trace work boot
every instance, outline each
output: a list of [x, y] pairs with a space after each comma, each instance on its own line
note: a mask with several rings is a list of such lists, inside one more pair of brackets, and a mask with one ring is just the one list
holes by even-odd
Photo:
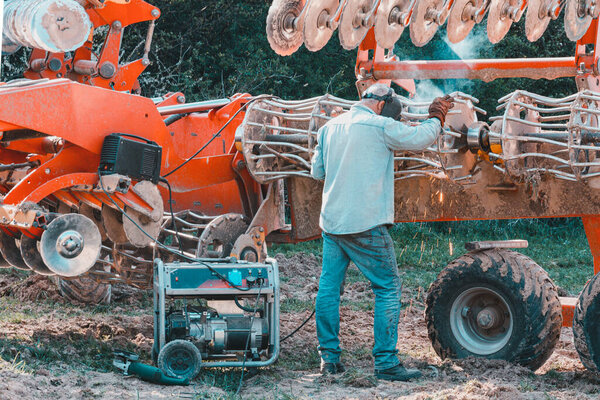
[[421, 377], [421, 372], [416, 369], [406, 369], [400, 364], [393, 367], [387, 369], [381, 370], [375, 370], [375, 374], [376, 378], [385, 380], [390, 381], [408, 381], [412, 379]]
[[341, 363], [340, 362], [336, 363], [332, 363], [324, 362], [322, 359], [321, 364], [320, 371], [322, 375], [333, 375], [345, 372], [345, 366]]

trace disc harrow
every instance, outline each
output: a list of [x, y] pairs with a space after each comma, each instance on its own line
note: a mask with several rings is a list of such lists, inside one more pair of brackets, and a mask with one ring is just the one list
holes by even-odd
[[340, 43], [344, 49], [355, 49], [363, 40], [373, 26], [376, 43], [384, 49], [392, 49], [401, 36], [405, 28], [409, 28], [411, 40], [415, 46], [422, 47], [431, 41], [440, 27], [447, 23], [447, 37], [450, 42], [457, 43], [465, 39], [476, 24], [482, 23], [487, 13], [487, 35], [490, 43], [497, 43], [505, 37], [513, 23], [519, 22], [525, 14], [525, 31], [527, 39], [532, 42], [537, 41], [543, 34], [552, 20], [556, 20], [565, 8], [564, 28], [568, 38], [573, 41], [579, 41], [588, 30], [592, 20], [600, 15], [600, 9], [594, 0], [341, 0], [305, 0], [274, 0], [270, 8], [267, 20], [267, 36], [273, 50], [281, 55], [290, 55], [299, 49], [303, 42], [309, 51], [318, 51], [324, 47], [337, 29]]

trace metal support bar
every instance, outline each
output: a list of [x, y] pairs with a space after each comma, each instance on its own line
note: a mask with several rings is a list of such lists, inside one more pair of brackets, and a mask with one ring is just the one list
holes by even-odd
[[557, 58], [513, 59], [450, 60], [439, 60], [417, 61], [410, 60], [402, 61], [391, 60], [375, 61], [373, 65], [373, 75], [376, 80], [417, 79], [478, 79], [489, 82], [499, 78], [509, 78], [554, 79], [562, 77], [577, 77], [577, 67], [575, 63], [575, 57]]

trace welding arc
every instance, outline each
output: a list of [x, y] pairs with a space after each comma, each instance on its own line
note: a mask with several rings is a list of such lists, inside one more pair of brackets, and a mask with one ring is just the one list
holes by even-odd
[[[564, 26], [567, 37], [572, 41], [576, 41], [582, 38], [589, 28], [593, 19], [593, 16], [586, 12], [591, 1], [592, 0], [567, 0], [566, 2], [564, 20]], [[596, 6], [594, 7], [600, 10], [600, 7]]]
[[304, 46], [310, 51], [316, 52], [324, 47], [328, 42], [337, 26], [336, 25], [335, 17], [340, 4], [339, 0], [325, 0], [319, 1], [313, 0], [308, 2], [306, 13], [304, 20], [303, 28]]
[[267, 38], [271, 47], [278, 55], [285, 56], [291, 55], [299, 49], [303, 42], [303, 18], [301, 18], [301, 14], [307, 0], [274, 0], [269, 9], [267, 18], [266, 27]]
[[412, 16], [409, 28], [411, 40], [415, 46], [422, 47], [431, 41], [438, 29], [440, 25], [444, 23], [443, 16], [446, 3], [444, 0], [418, 0], [413, 10]]
[[552, 16], [550, 13], [555, 2], [551, 0], [528, 0], [525, 27], [526, 37], [531, 42], [537, 41], [543, 34], [547, 28]]
[[344, 49], [349, 50], [356, 48], [364, 38], [369, 30], [373, 25], [374, 19], [372, 15], [375, 0], [346, 0], [342, 12], [338, 29], [339, 40]]
[[448, 40], [452, 43], [457, 43], [465, 39], [471, 31], [477, 22], [477, 17], [483, 18], [483, 16], [477, 16], [476, 14], [484, 4], [484, 0], [455, 0], [449, 15], [447, 23], [447, 34]]
[[412, 3], [410, 0], [381, 0], [375, 17], [374, 32], [376, 41], [379, 46], [385, 49], [392, 49], [402, 34], [405, 28], [404, 23], [409, 14]]

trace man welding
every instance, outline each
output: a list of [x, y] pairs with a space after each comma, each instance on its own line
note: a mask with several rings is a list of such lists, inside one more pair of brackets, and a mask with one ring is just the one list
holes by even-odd
[[324, 182], [320, 226], [323, 232], [323, 262], [316, 304], [316, 321], [322, 374], [343, 373], [345, 369], [340, 360], [339, 328], [340, 324], [339, 308], [341, 291], [348, 265], [351, 260], [369, 280], [375, 295], [374, 342], [375, 377], [391, 381], [407, 381], [421, 376], [420, 371], [404, 368], [397, 356], [396, 348], [401, 300], [401, 284], [392, 240], [387, 229], [394, 219], [394, 150], [422, 150], [432, 144], [438, 136], [452, 102], [451, 97], [436, 98], [429, 108], [429, 118], [417, 126], [410, 126], [395, 120], [400, 114], [399, 103], [394, 101], [394, 90], [382, 84], [373, 84], [363, 94], [362, 99], [347, 112], [331, 120], [318, 131], [318, 142], [312, 160], [311, 176]]

